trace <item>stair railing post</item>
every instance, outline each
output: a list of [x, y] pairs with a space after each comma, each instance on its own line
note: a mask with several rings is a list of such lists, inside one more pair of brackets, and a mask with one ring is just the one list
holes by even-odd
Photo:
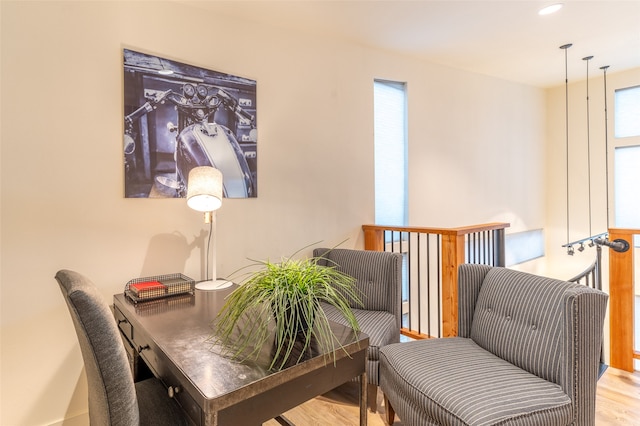
[[442, 315], [443, 337], [450, 337], [457, 336], [458, 328], [458, 293], [457, 289], [458, 279], [458, 266], [465, 262], [465, 234], [452, 233], [446, 233], [442, 235]]
[[619, 252], [613, 249], [609, 249], [609, 294], [610, 324], [610, 363], [611, 367], [631, 372], [634, 372], [634, 350], [633, 346], [634, 336], [634, 268], [633, 231], [622, 229], [609, 229], [609, 241], [624, 240], [630, 244], [629, 249], [623, 252]]
[[494, 255], [493, 264], [495, 266], [504, 267], [506, 263], [505, 258], [505, 232], [504, 228], [493, 230], [493, 251]]

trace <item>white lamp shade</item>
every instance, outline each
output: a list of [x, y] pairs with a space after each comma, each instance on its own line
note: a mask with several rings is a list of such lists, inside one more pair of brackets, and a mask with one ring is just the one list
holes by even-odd
[[211, 212], [216, 210], [221, 207], [223, 194], [223, 177], [221, 172], [216, 168], [209, 166], [194, 167], [189, 173], [187, 188], [187, 203], [189, 207], [197, 211], [204, 212]]

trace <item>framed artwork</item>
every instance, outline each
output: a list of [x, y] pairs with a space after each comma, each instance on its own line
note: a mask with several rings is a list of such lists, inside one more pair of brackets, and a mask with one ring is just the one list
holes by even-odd
[[124, 49], [124, 150], [125, 198], [177, 198], [186, 196], [189, 171], [196, 166], [212, 166], [222, 171], [224, 196], [230, 198], [257, 198], [257, 166], [256, 81], [210, 70], [130, 50]]

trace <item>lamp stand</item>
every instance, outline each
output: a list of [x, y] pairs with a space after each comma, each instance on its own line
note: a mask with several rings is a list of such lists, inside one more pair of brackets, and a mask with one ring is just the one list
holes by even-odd
[[203, 281], [196, 284], [195, 288], [199, 290], [208, 291], [212, 291], [224, 289], [230, 287], [232, 284], [232, 282], [226, 280], [219, 279], [213, 280]]
[[[232, 285], [231, 281], [221, 279], [217, 279], [215, 253], [216, 255], [216, 235], [215, 230], [216, 220], [216, 216], [215, 212], [205, 212], [205, 222], [210, 224], [209, 238], [207, 246], [205, 267], [207, 279], [196, 284], [195, 288], [199, 290], [208, 291], [224, 289]], [[213, 279], [209, 279], [209, 267], [208, 262], [211, 261], [211, 270]], [[213, 257], [210, 256], [210, 251], [213, 251]]]

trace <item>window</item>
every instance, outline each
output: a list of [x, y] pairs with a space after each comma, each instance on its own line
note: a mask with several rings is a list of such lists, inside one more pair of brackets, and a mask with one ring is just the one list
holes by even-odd
[[622, 228], [640, 228], [640, 197], [638, 197], [638, 189], [640, 185], [640, 146], [630, 146], [628, 147], [620, 147], [615, 149], [614, 192], [615, 220], [615, 227]]
[[[408, 209], [407, 133], [406, 128], [407, 118], [406, 95], [406, 84], [397, 82], [374, 80], [374, 160], [375, 182], [375, 223], [380, 225], [403, 226], [407, 225]], [[408, 306], [407, 254], [403, 253], [402, 279], [403, 323], [407, 318]], [[396, 242], [404, 238], [402, 233], [385, 232], [385, 244], [392, 243], [392, 238]]]
[[525, 231], [505, 235], [505, 265], [508, 267], [529, 261], [541, 257], [545, 255], [545, 241], [543, 228], [533, 230]]
[[407, 190], [407, 150], [406, 123], [407, 119], [406, 96], [406, 85], [403, 83], [374, 80], [374, 126], [375, 208], [375, 224], [385, 225], [404, 226], [407, 222], [408, 199]]
[[640, 136], [640, 86], [627, 88], [615, 90], [615, 137], [619, 138], [635, 136]]

